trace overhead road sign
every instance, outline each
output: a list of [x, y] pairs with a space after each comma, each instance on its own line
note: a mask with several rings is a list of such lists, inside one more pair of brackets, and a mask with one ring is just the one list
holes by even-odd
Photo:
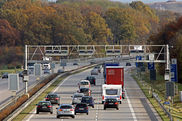
[[8, 77], [8, 89], [12, 91], [18, 91], [19, 89], [19, 75], [17, 74], [9, 74]]
[[155, 66], [154, 62], [150, 62], [152, 63], [148, 63], [148, 69], [150, 70], [154, 70], [155, 68]]

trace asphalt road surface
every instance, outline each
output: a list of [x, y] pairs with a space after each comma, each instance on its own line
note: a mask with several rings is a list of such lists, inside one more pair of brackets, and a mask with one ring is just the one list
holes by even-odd
[[[10, 98], [10, 96], [11, 98], [13, 93], [8, 89], [8, 79], [0, 79], [0, 98], [1, 96], [0, 100], [0, 104], [6, 101], [6, 99]], [[78, 62], [78, 65], [74, 65], [72, 64], [74, 63], [71, 62], [67, 63], [67, 66], [65, 66], [65, 71], [67, 71], [81, 67], [90, 64], [87, 62]], [[33, 75], [32, 73], [30, 76], [29, 74], [29, 78], [28, 85], [29, 86], [35, 83], [38, 80], [35, 80], [39, 77]], [[21, 77], [20, 76], [19, 85], [19, 91], [23, 90], [24, 88], [25, 90], [25, 84], [23, 82]], [[55, 74], [56, 73], [58, 69], [63, 68], [58, 64], [56, 64], [56, 66], [54, 70]], [[41, 79], [46, 78], [44, 77], [48, 76], [48, 74], [44, 74], [39, 78]]]
[[[56, 111], [57, 105], [54, 105], [53, 115], [49, 113], [43, 112], [38, 113], [40, 114], [36, 114], [35, 108], [24, 120], [25, 121], [51, 121], [55, 120], [60, 121], [69, 121], [73, 120], [78, 121], [151, 121], [149, 120], [156, 121], [161, 121], [160, 117], [158, 115], [148, 102], [142, 91], [140, 89], [137, 84], [131, 77], [127, 71], [127, 67], [125, 70], [125, 85], [127, 96], [119, 106], [119, 110], [112, 108], [104, 110], [103, 109], [103, 104], [101, 104], [101, 85], [102, 85], [104, 81], [102, 73], [96, 76], [96, 86], [91, 86], [92, 94], [93, 98], [95, 99], [95, 103], [96, 103], [94, 108], [89, 107], [89, 115], [83, 114], [77, 114], [74, 120], [70, 117], [63, 117], [59, 119], [56, 118]], [[83, 79], [87, 76], [90, 75], [90, 70], [92, 69], [90, 69], [83, 72], [68, 77], [53, 91], [61, 96], [61, 104], [63, 103], [67, 103], [71, 104], [72, 103], [72, 99], [71, 97], [78, 89], [77, 83], [82, 79]]]

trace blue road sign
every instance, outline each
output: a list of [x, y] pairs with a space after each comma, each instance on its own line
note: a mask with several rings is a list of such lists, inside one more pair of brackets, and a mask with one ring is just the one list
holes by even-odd
[[176, 82], [178, 82], [177, 73], [177, 60], [176, 59], [172, 59], [172, 61], [170, 62], [172, 62], [170, 70], [171, 72], [171, 81]]
[[[136, 60], [142, 60], [142, 56], [136, 56]], [[138, 66], [139, 68], [139, 63], [138, 62], [135, 63], [137, 68]]]
[[162, 104], [170, 105], [170, 102], [165, 102]]
[[154, 62], [150, 62], [152, 63], [148, 63], [148, 69], [150, 70], [154, 70], [155, 68], [155, 66]]

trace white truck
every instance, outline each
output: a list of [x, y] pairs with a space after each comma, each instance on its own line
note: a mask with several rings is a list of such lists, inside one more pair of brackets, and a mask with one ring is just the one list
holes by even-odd
[[118, 100], [118, 103], [119, 101], [121, 105], [122, 99], [122, 85], [111, 85], [103, 84], [102, 87], [102, 105], [105, 101], [105, 99], [110, 98], [114, 98]]

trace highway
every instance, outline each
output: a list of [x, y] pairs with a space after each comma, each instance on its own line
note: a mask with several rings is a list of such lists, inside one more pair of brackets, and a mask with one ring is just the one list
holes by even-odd
[[[73, 120], [78, 121], [151, 121], [149, 120], [156, 121], [162, 121], [156, 112], [153, 108], [148, 102], [142, 91], [140, 89], [135, 81], [130, 75], [128, 71], [129, 67], [125, 67], [125, 78], [126, 92], [127, 94], [126, 99], [123, 100], [122, 104], [119, 105], [119, 110], [114, 109], [112, 108], [104, 110], [103, 109], [103, 104], [101, 104], [101, 85], [102, 85], [104, 81], [102, 73], [96, 76], [96, 86], [92, 86], [91, 88], [92, 92], [92, 96], [94, 97], [95, 101], [95, 108], [89, 108], [89, 115], [83, 114], [77, 114], [75, 118], [76, 119], [73, 119], [69, 117], [63, 117], [59, 119], [56, 118], [56, 109], [57, 105], [54, 105], [54, 109], [53, 114], [42, 112], [37, 115], [35, 109], [23, 120], [26, 121], [48, 121], [52, 120], [63, 121], [69, 121]], [[67, 103], [71, 104], [72, 100], [71, 95], [78, 90], [78, 88], [77, 83], [82, 79], [91, 74], [90, 73], [91, 69], [90, 69], [83, 72], [73, 75], [70, 76], [63, 80], [63, 82], [53, 91], [61, 96], [61, 104], [63, 103]]]
[[[1, 103], [6, 102], [6, 100], [12, 97], [12, 93], [9, 89], [8, 91], [8, 79], [2, 79], [1, 77], [0, 82], [0, 104], [3, 104]], [[72, 64], [74, 63], [70, 62], [66, 64], [68, 65], [64, 67], [66, 68], [63, 70], [67, 71], [81, 67], [90, 64], [87, 62], [78, 62], [78, 65], [74, 65]], [[28, 86], [30, 86], [36, 83], [38, 76], [35, 76], [32, 74], [30, 75], [29, 76]], [[19, 91], [16, 93], [18, 93], [24, 89], [25, 89], [25, 85], [22, 80], [22, 77], [20, 77], [19, 82]], [[55, 67], [54, 72], [57, 72], [57, 70], [63, 68], [58, 64], [56, 64], [56, 69]], [[42, 74], [42, 76], [38, 78], [40, 78], [40, 80], [48, 76], [48, 74]]]

